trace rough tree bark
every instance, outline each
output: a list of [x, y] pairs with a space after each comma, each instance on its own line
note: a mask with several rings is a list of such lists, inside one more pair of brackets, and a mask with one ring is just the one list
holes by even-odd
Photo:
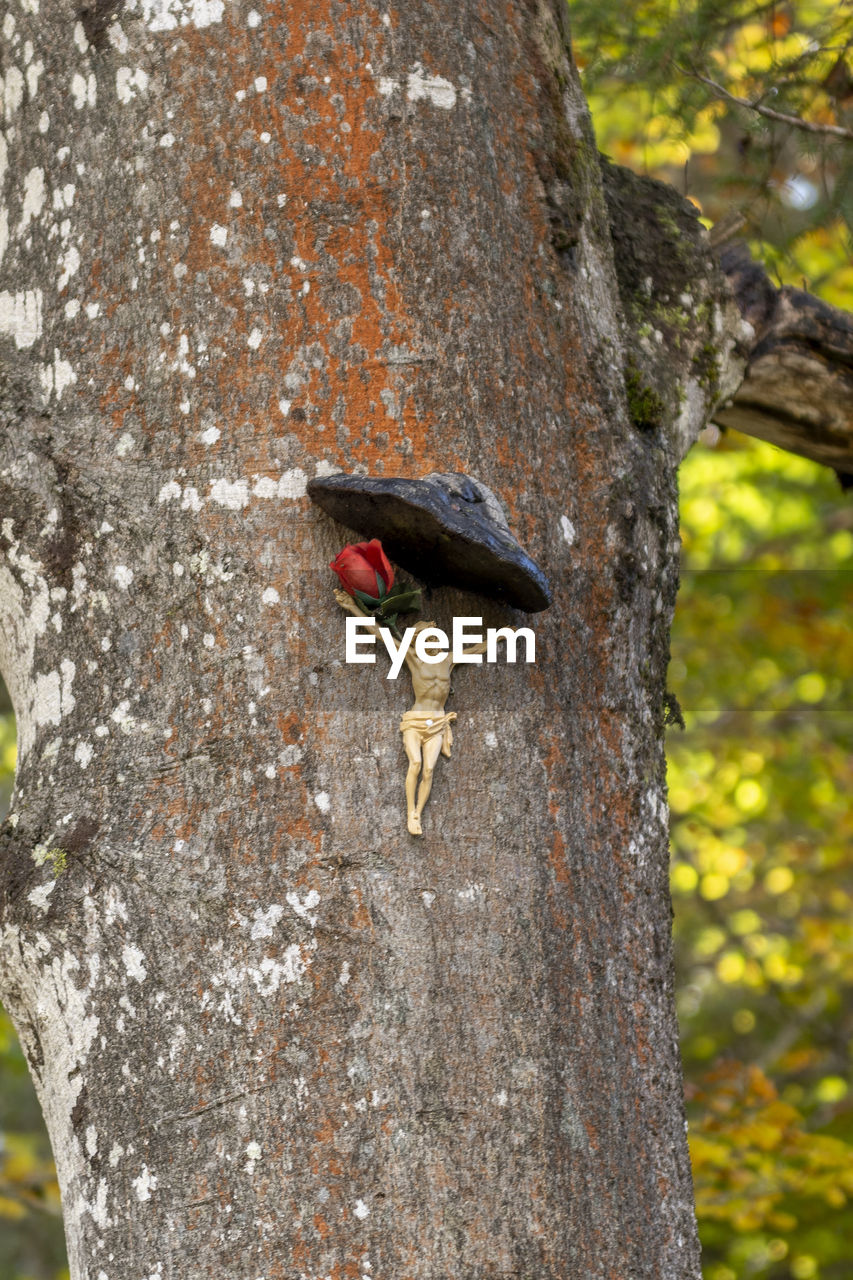
[[798, 288], [774, 286], [758, 263], [753, 262], [745, 245], [735, 245], [725, 250], [720, 262], [733, 288], [738, 307], [753, 330], [745, 376], [733, 396], [716, 409], [715, 421], [835, 468], [848, 481], [853, 473], [853, 317]]
[[[78, 11], [70, 0], [14, 0], [5, 16], [0, 402], [3, 564], [0, 568], [1, 663], [18, 713], [20, 759], [13, 813], [2, 830], [2, 997], [15, 1019], [41, 1096], [59, 1168], [74, 1280], [174, 1277], [601, 1280], [686, 1280], [699, 1275], [673, 1005], [663, 749], [667, 632], [677, 581], [676, 461], [721, 398], [737, 385], [736, 321], [718, 272], [680, 201], [658, 220], [672, 232], [674, 273], [658, 288], [639, 275], [629, 318], [616, 281], [613, 247], [642, 259], [641, 219], [627, 196], [612, 240], [601, 173], [557, 0], [412, 0], [395, 7], [354, 0], [100, 0]], [[347, 668], [327, 561], [350, 536], [308, 505], [305, 480], [325, 468], [411, 475], [469, 469], [498, 492], [522, 541], [551, 574], [556, 604], [537, 620], [538, 664], [462, 670], [455, 681], [455, 756], [438, 772], [422, 841], [405, 833], [398, 721], [410, 691], [377, 668]], [[463, 612], [497, 623], [525, 620], [473, 597], [438, 589], [427, 606], [441, 625]], [[625, 348], [644, 290], [650, 316], [645, 353]], [[667, 377], [649, 371], [661, 349], [671, 353]]]
[[[744, 363], [740, 377], [713, 410], [714, 421], [834, 468], [846, 482], [853, 473], [853, 316], [798, 288], [776, 287], [743, 243], [726, 244], [712, 254], [715, 238], [697, 240], [696, 217], [671, 187], [604, 161], [603, 174], [615, 250], [615, 264], [631, 348], [648, 390], [646, 406], [660, 416], [684, 395], [685, 356], [713, 389], [720, 381], [716, 341], [697, 349], [683, 338], [694, 331], [697, 314], [694, 280], [705, 278], [716, 255], [742, 322], [731, 329], [737, 334], [736, 353]], [[720, 297], [721, 282], [710, 277], [706, 286], [714, 298]], [[673, 378], [673, 350], [681, 365]]]

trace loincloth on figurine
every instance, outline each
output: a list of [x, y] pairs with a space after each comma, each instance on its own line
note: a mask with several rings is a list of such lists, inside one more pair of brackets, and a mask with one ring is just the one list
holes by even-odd
[[451, 727], [451, 723], [457, 719], [457, 714], [453, 712], [429, 716], [419, 712], [409, 711], [404, 713], [399, 727], [401, 732], [416, 731], [422, 745], [440, 734], [442, 738], [441, 754], [450, 758], [453, 738]]

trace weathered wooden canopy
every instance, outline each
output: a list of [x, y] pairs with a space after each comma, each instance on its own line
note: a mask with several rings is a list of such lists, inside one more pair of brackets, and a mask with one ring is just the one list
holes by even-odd
[[519, 545], [494, 494], [486, 485], [458, 471], [450, 474], [433, 473], [420, 480], [401, 477], [369, 477], [358, 475], [319, 476], [308, 483], [308, 496], [329, 515], [367, 537], [379, 537], [391, 558], [424, 581], [437, 586], [457, 586], [528, 612], [538, 612], [551, 605], [551, 592], [544, 574]]

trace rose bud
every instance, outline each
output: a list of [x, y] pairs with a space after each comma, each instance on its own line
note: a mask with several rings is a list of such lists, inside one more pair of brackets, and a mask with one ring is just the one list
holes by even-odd
[[359, 592], [378, 600], [385, 596], [394, 583], [393, 571], [378, 539], [368, 542], [346, 545], [329, 566], [338, 576], [344, 590], [351, 595]]

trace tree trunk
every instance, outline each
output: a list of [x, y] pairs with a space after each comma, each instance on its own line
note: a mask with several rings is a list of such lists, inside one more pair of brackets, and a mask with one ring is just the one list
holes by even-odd
[[[3, 212], [0, 647], [19, 723], [20, 761], [12, 814], [2, 831], [2, 990], [34, 1073], [58, 1162], [73, 1280], [176, 1277], [592, 1280], [699, 1277], [672, 990], [663, 737], [667, 632], [678, 576], [675, 464], [715, 398], [688, 359], [687, 395], [656, 403], [623, 348], [621, 311], [599, 167], [557, 0], [415, 1], [387, 10], [356, 0], [250, 6], [247, 0], [98, 0], [78, 15], [70, 0], [20, 0], [6, 18], [7, 195]], [[520, 539], [550, 575], [556, 603], [533, 621], [472, 595], [435, 589], [423, 612], [446, 628], [459, 613], [537, 629], [536, 665], [463, 667], [456, 674], [454, 756], [440, 762], [421, 840], [406, 833], [399, 717], [412, 701], [408, 677], [344, 663], [344, 627], [327, 562], [352, 536], [308, 503], [306, 479], [333, 469], [408, 476], [463, 469], [496, 490]], [[707, 302], [695, 342], [726, 352], [718, 305]]]

